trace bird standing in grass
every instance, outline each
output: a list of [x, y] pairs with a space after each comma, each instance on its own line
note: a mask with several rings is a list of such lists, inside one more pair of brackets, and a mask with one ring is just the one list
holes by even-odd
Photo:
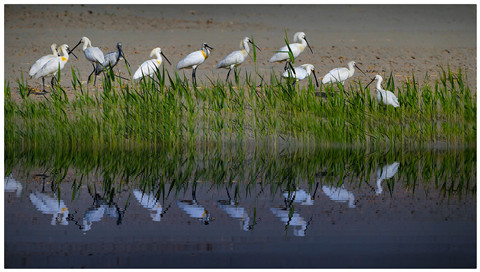
[[315, 69], [313, 65], [311, 64], [304, 64], [294, 68], [294, 72], [291, 68], [288, 68], [282, 75], [282, 77], [289, 79], [295, 79], [294, 83], [297, 81], [305, 79], [308, 76], [313, 72], [313, 73], [317, 87], [319, 86], [316, 75], [315, 74]]
[[255, 46], [259, 51], [260, 49], [247, 37], [246, 37], [241, 40], [240, 45], [241, 50], [235, 51], [226, 56], [224, 59], [219, 62], [216, 68], [218, 69], [221, 68], [229, 69], [228, 73], [227, 74], [226, 81], [227, 83], [228, 79], [230, 73], [233, 68], [236, 77], [237, 73], [237, 66], [244, 62], [246, 58], [250, 51], [250, 49], [248, 43], [250, 43]]
[[142, 63], [135, 73], [133, 77], [133, 80], [138, 80], [144, 77], [145, 76], [149, 76], [155, 73], [160, 67], [162, 63], [162, 55], [166, 59], [169, 64], [171, 64], [167, 57], [164, 55], [161, 49], [157, 47], [152, 50], [150, 54], [151, 57], [157, 57], [154, 59], [148, 60]]
[[201, 48], [202, 49], [197, 51], [193, 52], [188, 55], [177, 64], [176, 69], [178, 70], [186, 68], [192, 68], [192, 84], [196, 84], [196, 71], [197, 67], [201, 64], [209, 57], [211, 50], [213, 51], [215, 49], [204, 43], [203, 43]]
[[96, 83], [96, 77], [102, 72], [106, 69], [110, 68], [111, 69], [116, 66], [119, 60], [123, 59], [124, 54], [122, 48], [122, 43], [118, 42], [116, 48], [117, 46], [117, 51], [110, 52], [105, 55], [104, 56], [104, 62], [101, 64], [97, 64], [96, 67], [89, 76], [89, 79], [93, 73], [95, 73], [94, 82], [94, 86]]
[[52, 87], [54, 84], [54, 80], [56, 80], [55, 76], [59, 70], [62, 70], [67, 62], [69, 58], [69, 54], [72, 51], [68, 52], [68, 45], [64, 44], [59, 47], [59, 49], [61, 56], [58, 56], [50, 60], [45, 64], [34, 74], [34, 78], [37, 79], [41, 77], [42, 78], [43, 88], [43, 93], [46, 93], [45, 86], [45, 77], [51, 76], [52, 78], [51, 83]]
[[391, 105], [395, 108], [399, 107], [400, 105], [396, 96], [390, 91], [382, 89], [381, 84], [383, 80], [383, 79], [380, 75], [376, 75], [367, 85], [365, 89], [376, 79], [377, 80], [376, 89], [376, 93], [377, 101], [385, 105]]
[[308, 45], [308, 47], [313, 55], [313, 51], [310, 46], [306, 38], [306, 36], [304, 32], [298, 32], [294, 34], [294, 43], [284, 46], [277, 51], [271, 58], [269, 62], [273, 63], [274, 62], [280, 62], [285, 61], [289, 62], [290, 58], [288, 53], [290, 48], [292, 52], [294, 59], [298, 57], [304, 50]]
[[346, 80], [354, 75], [355, 67], [365, 75], [365, 73], [357, 66], [355, 61], [351, 61], [347, 64], [348, 68], [343, 67], [339, 68], [335, 68], [331, 70], [323, 77], [322, 82], [323, 84], [340, 82], [343, 85]]
[[51, 46], [52, 54], [46, 55], [37, 60], [32, 66], [29, 72], [29, 75], [32, 77], [42, 68], [44, 64], [45, 64], [50, 60], [55, 58], [58, 57], [57, 46], [54, 42]]
[[91, 77], [92, 75], [96, 70], [96, 65], [101, 64], [105, 61], [103, 52], [97, 47], [93, 47], [90, 40], [86, 37], [82, 37], [80, 41], [77, 44], [71, 51], [73, 51], [79, 44], [83, 43], [83, 51], [85, 56], [87, 60], [91, 62], [94, 70], [90, 75], [88, 78], [87, 83], [90, 82]]

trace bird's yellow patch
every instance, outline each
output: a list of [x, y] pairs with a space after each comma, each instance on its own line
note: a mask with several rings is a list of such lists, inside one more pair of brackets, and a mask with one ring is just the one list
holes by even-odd
[[208, 57], [208, 56], [203, 50], [201, 51], [204, 58], [207, 59]]
[[64, 206], [61, 210], [62, 213], [66, 211], [67, 210]]
[[61, 59], [63, 61], [67, 61], [67, 59], [66, 58], [62, 56]]
[[302, 50], [305, 48], [303, 45], [299, 45], [299, 49]]
[[242, 54], [247, 54], [247, 52], [246, 51], [242, 49], [242, 51], [241, 49]]
[[157, 60], [157, 62], [160, 66], [161, 65], [161, 61]]

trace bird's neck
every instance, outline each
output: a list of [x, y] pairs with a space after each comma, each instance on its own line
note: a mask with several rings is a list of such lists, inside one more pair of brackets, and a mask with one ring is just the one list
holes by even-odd
[[69, 57], [69, 55], [67, 51], [68, 50], [66, 50], [62, 48], [60, 50], [60, 54], [62, 54], [61, 58], [63, 62], [64, 60], [65, 62], [68, 61]]
[[88, 40], [86, 40], [83, 45], [83, 51], [84, 51], [89, 47], [91, 47], [91, 42]]
[[377, 80], [376, 86], [377, 90], [382, 90], [381, 87], [382, 80]]
[[248, 54], [249, 54], [250, 51], [249, 46], [247, 41], [244, 41], [243, 46], [243, 48], [247, 55]]
[[203, 55], [206, 60], [210, 54], [210, 50], [208, 48], [204, 48], [201, 50]]

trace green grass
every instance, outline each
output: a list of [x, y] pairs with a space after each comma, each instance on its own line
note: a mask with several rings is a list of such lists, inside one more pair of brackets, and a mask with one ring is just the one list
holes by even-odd
[[379, 105], [373, 92], [364, 89], [361, 83], [351, 80], [344, 88], [340, 85], [323, 85], [316, 89], [312, 83], [294, 87], [272, 73], [270, 82], [262, 82], [261, 87], [256, 86], [257, 76], [245, 72], [245, 81], [225, 84], [222, 80], [205, 83], [200, 86], [191, 86], [186, 78], [181, 78], [177, 73], [171, 74], [163, 69], [152, 77], [133, 83], [117, 78], [113, 81], [103, 78], [100, 89], [80, 83], [78, 71], [71, 69], [74, 98], [68, 99], [65, 89], [57, 85], [53, 86], [55, 93], [46, 95], [44, 99], [32, 98], [28, 91], [28, 82], [22, 78], [17, 81], [21, 100], [13, 100], [10, 82], [5, 83], [5, 148], [17, 148], [21, 146], [46, 146], [76, 147], [85, 145], [118, 147], [142, 145], [176, 145], [205, 143], [270, 140], [272, 144], [287, 143], [329, 146], [333, 145], [378, 146], [408, 146], [440, 144], [449, 145], [467, 145], [476, 143], [476, 96], [465, 83], [463, 72], [459, 69], [455, 74], [449, 69], [440, 71], [440, 79], [430, 84], [418, 84], [415, 75], [403, 82], [395, 82], [390, 74], [383, 88], [395, 91], [401, 105], [398, 109]]

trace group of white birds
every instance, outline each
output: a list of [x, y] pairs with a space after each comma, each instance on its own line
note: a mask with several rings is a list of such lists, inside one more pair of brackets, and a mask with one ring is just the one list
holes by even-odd
[[[71, 51], [65, 43], [59, 47], [59, 52], [57, 52], [55, 44], [52, 44], [52, 54], [40, 58], [31, 68], [29, 74], [36, 79], [42, 77], [43, 87], [43, 93], [45, 93], [45, 77], [52, 77], [52, 85], [57, 72], [63, 69], [68, 60], [68, 57], [79, 44], [83, 43], [83, 51], [86, 59], [91, 62], [94, 69], [88, 78], [88, 82], [94, 73], [96, 82], [96, 76], [109, 68], [113, 68], [124, 56], [121, 43], [117, 43], [117, 50], [104, 55], [98, 47], [93, 47], [90, 40], [84, 36]], [[313, 73], [318, 88], [318, 82], [315, 73], [315, 67], [311, 64], [304, 64], [293, 68], [290, 57], [297, 58], [304, 50], [308, 46], [313, 55], [313, 51], [307, 41], [305, 32], [298, 32], [294, 34], [294, 42], [286, 45], [281, 48], [270, 58], [269, 62], [273, 63], [278, 62], [285, 62], [285, 67], [282, 76], [294, 82], [305, 79]], [[240, 45], [241, 50], [234, 51], [221, 60], [216, 67], [217, 69], [224, 68], [228, 70], [226, 82], [232, 69], [236, 72], [237, 67], [245, 61], [250, 52], [249, 42], [260, 50], [252, 41], [248, 36], [241, 40]], [[196, 70], [209, 56], [214, 49], [206, 43], [203, 43], [200, 50], [192, 52], [178, 62], [175, 69], [192, 69], [192, 83], [196, 85]], [[155, 58], [143, 62], [133, 75], [133, 80], [139, 80], [145, 77], [150, 77], [158, 71], [163, 61], [162, 56], [171, 64], [167, 57], [163, 54], [161, 48], [157, 47], [151, 51], [150, 56]], [[322, 79], [322, 84], [334, 83], [338, 82], [342, 84], [354, 75], [355, 68], [359, 69], [364, 75], [366, 75], [357, 65], [354, 61], [350, 61], [347, 67], [336, 68], [329, 71]], [[378, 102], [398, 108], [399, 104], [397, 97], [390, 91], [385, 90], [381, 88], [382, 77], [377, 74], [367, 86], [368, 87], [376, 78], [377, 82], [376, 89]]]

